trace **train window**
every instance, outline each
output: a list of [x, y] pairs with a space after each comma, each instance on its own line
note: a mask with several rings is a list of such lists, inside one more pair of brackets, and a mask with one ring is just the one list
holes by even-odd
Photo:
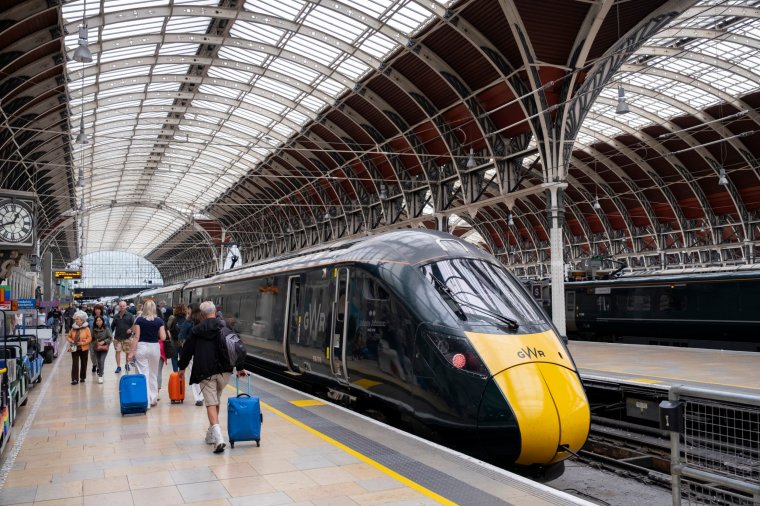
[[363, 281], [363, 295], [365, 299], [369, 300], [384, 301], [389, 299], [389, 294], [382, 286], [382, 285], [372, 278], [364, 277], [360, 279]]
[[596, 298], [596, 307], [598, 312], [611, 312], [611, 301], [609, 295], [598, 295]]
[[626, 309], [629, 311], [650, 311], [651, 308], [650, 297], [649, 295], [628, 295], [626, 303]]
[[524, 323], [541, 323], [545, 321], [540, 310], [525, 293], [519, 282], [501, 267], [484, 261], [472, 259], [449, 259], [421, 266], [422, 274], [433, 284], [455, 313], [461, 320], [493, 325], [501, 328], [506, 327], [513, 331]]

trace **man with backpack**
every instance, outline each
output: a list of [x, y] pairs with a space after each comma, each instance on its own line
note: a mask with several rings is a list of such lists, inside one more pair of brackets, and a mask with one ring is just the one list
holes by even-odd
[[181, 381], [185, 370], [192, 358], [193, 364], [190, 380], [190, 384], [199, 384], [203, 396], [209, 422], [205, 442], [212, 445], [214, 454], [223, 452], [226, 445], [219, 422], [219, 413], [222, 394], [233, 368], [223, 343], [222, 330], [223, 322], [216, 318], [216, 308], [212, 301], [203, 301], [200, 306], [202, 322], [192, 328], [190, 335], [183, 345], [178, 365]]

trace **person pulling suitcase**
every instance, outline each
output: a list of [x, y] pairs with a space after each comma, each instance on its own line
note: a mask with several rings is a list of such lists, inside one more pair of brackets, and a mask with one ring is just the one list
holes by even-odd
[[221, 330], [224, 322], [216, 318], [216, 306], [210, 301], [203, 301], [200, 306], [202, 321], [191, 330], [189, 338], [184, 343], [178, 364], [180, 377], [184, 374], [191, 359], [194, 361], [190, 377], [190, 384], [199, 384], [207, 411], [209, 426], [206, 433], [205, 442], [212, 445], [212, 453], [222, 453], [226, 446], [219, 419], [220, 400], [233, 369], [228, 358], [224, 356], [221, 344]]

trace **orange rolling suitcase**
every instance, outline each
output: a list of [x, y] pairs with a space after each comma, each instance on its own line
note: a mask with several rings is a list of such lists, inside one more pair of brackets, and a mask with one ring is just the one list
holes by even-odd
[[183, 403], [185, 395], [185, 386], [184, 377], [177, 372], [174, 372], [170, 374], [168, 386], [169, 396], [172, 404], [177, 403]]

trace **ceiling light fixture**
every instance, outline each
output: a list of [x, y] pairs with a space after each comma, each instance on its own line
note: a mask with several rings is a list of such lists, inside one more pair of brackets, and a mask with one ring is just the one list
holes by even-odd
[[466, 165], [467, 169], [474, 169], [477, 165], [477, 163], [474, 156], [474, 152], [472, 148], [470, 150], [468, 159]]
[[725, 168], [721, 166], [719, 173], [719, 177], [718, 184], [721, 186], [726, 187], [728, 186], [728, 182], [726, 174]]
[[593, 205], [593, 209], [597, 211], [601, 210], [601, 207], [598, 196], [595, 196], [594, 202]]
[[510, 212], [508, 216], [508, 226], [514, 226], [514, 222], [512, 213]]
[[629, 106], [626, 101], [625, 90], [620, 85], [618, 88], [618, 101], [616, 109], [616, 114], [625, 114], [630, 112]]
[[79, 34], [78, 45], [73, 54], [73, 59], [78, 62], [84, 63], [88, 63], [92, 62], [92, 54], [88, 46], [88, 31], [86, 19], [86, 0], [83, 7], [83, 12], [82, 23], [79, 28]]

